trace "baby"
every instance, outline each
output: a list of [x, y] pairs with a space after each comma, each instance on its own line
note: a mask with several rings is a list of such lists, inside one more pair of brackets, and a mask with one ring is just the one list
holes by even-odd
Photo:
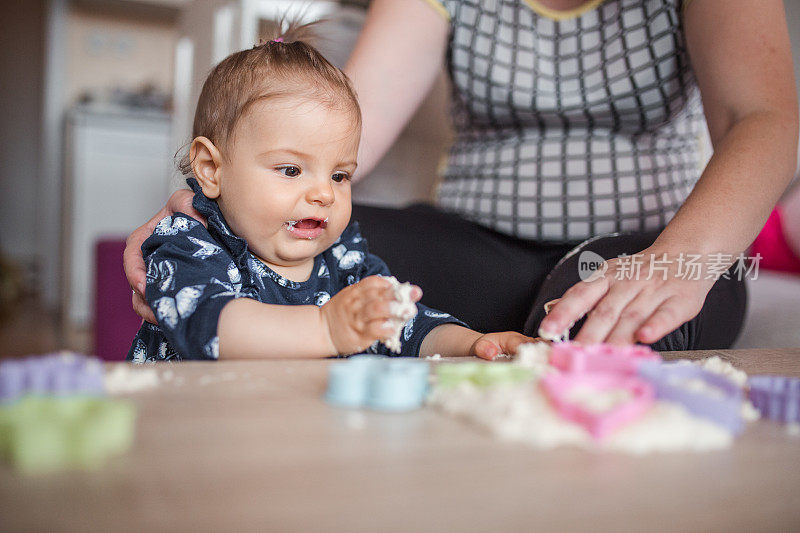
[[[361, 130], [360, 108], [348, 78], [308, 43], [293, 38], [302, 28], [292, 28], [281, 37], [229, 56], [214, 68], [204, 84], [196, 109], [191, 147], [180, 166], [195, 194], [192, 207], [207, 220], [207, 225], [180, 212], [162, 219], [142, 247], [147, 269], [146, 298], [159, 324], [144, 323], [133, 342], [127, 359], [136, 362], [163, 360], [334, 356], [364, 352], [389, 354], [381, 340], [393, 337], [393, 327], [407, 319], [384, 261], [369, 253], [356, 221], [351, 223], [351, 177], [355, 170]], [[454, 317], [416, 303], [417, 314], [402, 326], [399, 345], [401, 355], [476, 355], [490, 360], [500, 353], [510, 353], [529, 338], [514, 332], [483, 334], [471, 330]], [[414, 286], [409, 297], [412, 305], [421, 298], [421, 290]]]

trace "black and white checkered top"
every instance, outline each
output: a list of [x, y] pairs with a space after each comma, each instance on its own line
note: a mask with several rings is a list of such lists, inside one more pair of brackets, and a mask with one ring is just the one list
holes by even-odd
[[451, 24], [448, 65], [453, 84], [456, 139], [450, 151], [438, 194], [438, 205], [499, 232], [523, 238], [547, 241], [574, 241], [609, 232], [662, 229], [689, 194], [706, 161], [703, 138], [707, 135], [697, 86], [690, 67], [682, 26], [682, 0], [594, 0], [590, 9], [570, 18], [556, 20], [543, 14], [534, 0], [428, 0]]

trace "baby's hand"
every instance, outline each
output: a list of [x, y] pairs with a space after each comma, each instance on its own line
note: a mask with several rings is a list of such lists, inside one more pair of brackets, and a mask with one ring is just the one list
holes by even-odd
[[[374, 341], [386, 338], [392, 333], [390, 318], [394, 317], [391, 304], [394, 300], [394, 291], [390, 282], [380, 276], [370, 276], [353, 285], [347, 287], [339, 292], [320, 308], [332, 343], [337, 353], [343, 355], [361, 352], [370, 346]], [[422, 292], [418, 286], [412, 293], [412, 299], [415, 303], [421, 298]]]
[[500, 332], [485, 334], [478, 338], [473, 344], [470, 350], [470, 354], [488, 360], [494, 360], [497, 355], [502, 354], [514, 354], [520, 345], [525, 343], [534, 342], [534, 339], [513, 331], [507, 331], [505, 332]]

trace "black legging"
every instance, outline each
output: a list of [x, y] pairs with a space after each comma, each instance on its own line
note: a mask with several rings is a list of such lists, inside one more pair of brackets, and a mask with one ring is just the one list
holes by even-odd
[[[423, 289], [423, 302], [427, 305], [450, 313], [463, 320], [474, 329], [482, 332], [514, 330], [534, 336], [544, 315], [543, 304], [560, 296], [579, 280], [578, 253], [559, 264], [560, 260], [578, 244], [551, 244], [519, 239], [500, 234], [426, 204], [417, 204], [404, 209], [392, 209], [355, 205], [352, 218], [360, 222], [362, 233], [368, 242], [370, 251], [381, 257], [400, 281], [412, 281]], [[745, 284], [732, 275], [730, 280], [721, 279], [711, 288], [700, 314], [651, 346], [660, 351], [674, 350], [723, 349], [732, 345], [742, 327], [746, 304]], [[580, 250], [591, 250], [606, 259], [638, 252], [648, 247], [655, 239], [657, 232], [598, 238], [583, 246]], [[579, 321], [572, 330], [573, 336], [583, 323]]]

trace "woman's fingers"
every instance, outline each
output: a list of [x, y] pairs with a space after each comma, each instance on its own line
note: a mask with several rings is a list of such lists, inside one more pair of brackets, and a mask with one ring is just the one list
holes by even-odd
[[552, 335], [560, 335], [568, 328], [592, 309], [608, 290], [610, 284], [606, 278], [597, 278], [591, 282], [583, 281], [579, 282], [566, 291], [550, 310], [549, 314], [544, 318], [540, 326], [540, 331]]
[[606, 342], [617, 345], [628, 345], [637, 342], [636, 333], [642, 325], [664, 301], [665, 295], [644, 290], [639, 292], [637, 296], [626, 305], [620, 313], [619, 318], [604, 340]]
[[127, 237], [125, 249], [123, 253], [123, 266], [126, 277], [130, 286], [140, 294], [144, 294], [146, 287], [146, 270], [141, 249], [142, 244], [153, 232], [158, 222], [166, 216], [167, 216], [165, 207], [145, 224], [137, 228]]
[[194, 209], [193, 204], [194, 193], [187, 189], [181, 189], [174, 192], [169, 198], [166, 206], [167, 214], [171, 215], [177, 212], [182, 212], [200, 221], [203, 225], [207, 227], [207, 221], [201, 214]]
[[577, 342], [587, 344], [603, 342], [615, 328], [621, 320], [636, 317], [627, 309], [640, 293], [641, 287], [634, 284], [616, 284], [611, 286], [607, 293], [600, 299], [593, 309], [589, 311], [587, 319], [574, 339]]
[[676, 295], [665, 300], [643, 323], [634, 334], [635, 338], [640, 342], [647, 344], [651, 344], [657, 341], [687, 321], [692, 319], [699, 311], [699, 307]]
[[151, 309], [144, 298], [138, 292], [134, 291], [132, 295], [132, 304], [135, 312], [146, 321], [154, 324], [158, 323]]

